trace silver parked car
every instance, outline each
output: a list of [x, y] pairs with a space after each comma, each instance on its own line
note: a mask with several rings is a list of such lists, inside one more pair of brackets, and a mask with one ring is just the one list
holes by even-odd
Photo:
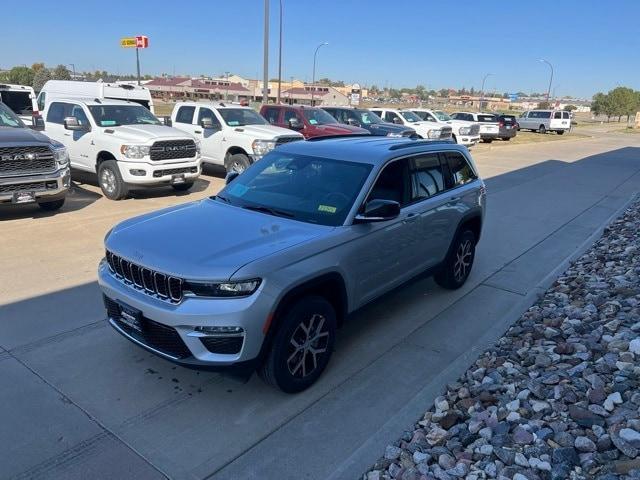
[[287, 392], [299, 392], [314, 383], [327, 365], [333, 349], [337, 328], [351, 312], [425, 271], [432, 274], [441, 286], [454, 289], [463, 285], [469, 275], [482, 227], [485, 205], [485, 187], [466, 148], [452, 143], [381, 137], [314, 139], [280, 146], [239, 176], [230, 173], [227, 186], [216, 196], [151, 213], [119, 223], [105, 237], [106, 257], [99, 265], [99, 279], [111, 325], [125, 337], [155, 354], [185, 366], [257, 372], [268, 382]]

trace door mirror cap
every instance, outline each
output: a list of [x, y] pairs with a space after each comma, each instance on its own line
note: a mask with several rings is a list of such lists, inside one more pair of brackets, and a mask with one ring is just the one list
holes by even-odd
[[390, 220], [397, 218], [400, 214], [400, 204], [397, 202], [392, 200], [378, 199], [373, 199], [366, 203], [361, 213], [357, 214], [355, 218], [355, 223], [365, 223], [378, 222]]
[[204, 129], [213, 129], [214, 127], [213, 120], [209, 117], [204, 117], [200, 122], [200, 126]]
[[88, 130], [87, 126], [81, 125], [78, 121], [76, 117], [68, 117], [64, 118], [64, 128], [67, 130], [79, 131]]
[[32, 124], [31, 128], [34, 130], [39, 131], [43, 131], [45, 128], [45, 124], [44, 120], [42, 116], [35, 116], [33, 117], [32, 118]]
[[231, 171], [226, 175], [225, 180], [225, 184], [229, 184], [234, 180], [240, 175], [240, 173], [236, 171]]
[[396, 116], [393, 120], [393, 123], [396, 124], [402, 125], [403, 123], [401, 119], [397, 117]]
[[288, 120], [289, 128], [290, 128], [294, 130], [301, 130], [305, 127], [304, 126], [298, 119], [294, 117], [295, 118], [291, 118]]

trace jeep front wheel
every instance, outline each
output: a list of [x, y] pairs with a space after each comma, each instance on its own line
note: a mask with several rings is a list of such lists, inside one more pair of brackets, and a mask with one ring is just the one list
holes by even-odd
[[469, 230], [463, 230], [455, 239], [440, 271], [436, 274], [434, 278], [437, 284], [446, 289], [458, 289], [465, 283], [470, 273], [474, 261], [476, 240], [473, 232]]
[[126, 197], [128, 190], [127, 186], [121, 176], [116, 160], [107, 160], [100, 163], [98, 170], [98, 181], [103, 194], [108, 198], [112, 200], [120, 200]]
[[260, 368], [258, 373], [265, 382], [287, 393], [296, 393], [304, 390], [313, 384], [320, 376], [326, 367], [332, 354], [335, 340], [336, 324], [336, 314], [331, 304], [323, 298], [318, 296], [308, 296], [300, 299], [284, 312], [283, 317], [273, 340], [270, 351], [264, 363]]

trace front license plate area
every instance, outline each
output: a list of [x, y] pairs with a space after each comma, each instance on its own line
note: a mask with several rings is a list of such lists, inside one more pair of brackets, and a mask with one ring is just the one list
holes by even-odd
[[177, 184], [181, 184], [185, 183], [185, 178], [184, 174], [179, 174], [181, 175], [173, 175], [171, 179], [171, 184], [175, 185]]
[[141, 311], [126, 304], [122, 302], [118, 302], [120, 309], [120, 321], [132, 329], [142, 334], [142, 313]]
[[31, 203], [36, 201], [36, 197], [34, 192], [15, 192], [13, 195], [13, 200], [12, 198], [13, 203], [18, 204], [27, 203]]

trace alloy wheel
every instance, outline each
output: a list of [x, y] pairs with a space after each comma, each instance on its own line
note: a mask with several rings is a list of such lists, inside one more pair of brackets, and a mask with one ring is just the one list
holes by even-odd
[[115, 191], [117, 181], [114, 173], [108, 168], [104, 168], [101, 175], [101, 185], [105, 191], [111, 194]]
[[471, 267], [472, 247], [471, 241], [467, 240], [460, 244], [456, 252], [456, 260], [454, 264], [454, 276], [456, 281], [460, 282], [465, 279], [469, 272]]
[[231, 170], [240, 174], [244, 172], [246, 168], [238, 161], [234, 161], [231, 166]]
[[302, 321], [296, 328], [291, 336], [288, 348], [287, 368], [292, 376], [300, 378], [304, 378], [315, 372], [320, 363], [320, 357], [327, 354], [329, 339], [329, 333], [325, 323], [325, 316], [318, 314], [314, 314], [309, 318]]

